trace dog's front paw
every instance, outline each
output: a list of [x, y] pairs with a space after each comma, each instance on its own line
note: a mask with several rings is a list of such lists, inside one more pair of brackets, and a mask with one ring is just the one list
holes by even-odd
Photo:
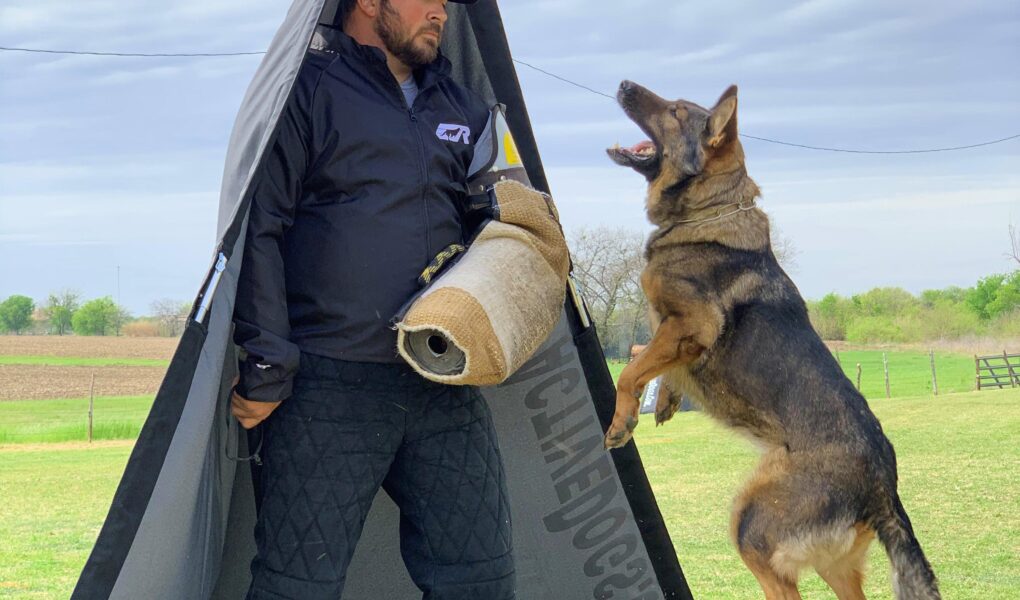
[[604, 445], [606, 449], [620, 448], [627, 444], [631, 439], [638, 422], [638, 417], [640, 405], [638, 401], [630, 395], [620, 392], [617, 396], [616, 411], [612, 422], [605, 436]]

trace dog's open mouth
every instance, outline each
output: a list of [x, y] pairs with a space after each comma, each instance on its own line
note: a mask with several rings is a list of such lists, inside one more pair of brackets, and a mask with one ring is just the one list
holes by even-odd
[[656, 170], [659, 157], [659, 152], [655, 143], [649, 140], [645, 140], [630, 147], [622, 147], [617, 144], [611, 148], [607, 149], [607, 153], [611, 159], [619, 165], [633, 168], [643, 173], [652, 172]]

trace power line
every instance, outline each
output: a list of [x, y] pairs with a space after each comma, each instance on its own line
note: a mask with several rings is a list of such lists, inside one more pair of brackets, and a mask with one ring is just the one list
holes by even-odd
[[579, 83], [570, 80], [545, 70], [523, 61], [516, 59], [511, 59], [516, 63], [521, 64], [546, 75], [595, 94], [615, 100], [615, 96], [604, 93]]
[[973, 144], [961, 146], [929, 149], [913, 150], [867, 150], [845, 149], [813, 146], [793, 143], [759, 137], [741, 133], [740, 136], [752, 139], [778, 144], [808, 149], [833, 152], [867, 154], [909, 154], [942, 152], [968, 149], [992, 145], [1015, 139], [1020, 138], [1020, 134], [1012, 135], [1004, 138]]
[[41, 49], [12, 47], [6, 47], [0, 46], [0, 51], [11, 51], [31, 53], [59, 54], [64, 55], [108, 56], [115, 57], [211, 57], [234, 56], [261, 55], [266, 52], [240, 52], [218, 53], [136, 53], [114, 52], [101, 52]]
[[[1000, 139], [962, 146], [929, 149], [911, 150], [866, 150], [837, 148], [814, 146], [794, 143], [740, 133], [741, 137], [782, 145], [820, 151], [862, 154], [908, 154], [941, 152], [968, 149], [997, 144], [1014, 139], [1020, 138], [1020, 133]], [[549, 76], [592, 93], [615, 100], [614, 96], [601, 92], [579, 83], [570, 80], [520, 60], [512, 59], [517, 63], [521, 64]]]
[[[1020, 138], [1020, 133], [999, 139], [959, 146], [928, 149], [896, 150], [864, 150], [815, 146], [788, 142], [741, 133], [740, 137], [787, 146], [820, 151], [861, 154], [913, 154], [942, 152], [963, 150], [993, 145]], [[180, 53], [140, 53], [57, 50], [0, 46], [0, 51], [10, 51], [32, 53], [118, 57], [220, 57], [262, 55], [266, 52]], [[615, 100], [615, 96], [603, 92], [553, 73], [521, 60], [512, 58], [515, 63], [522, 65], [560, 81], [600, 96]]]

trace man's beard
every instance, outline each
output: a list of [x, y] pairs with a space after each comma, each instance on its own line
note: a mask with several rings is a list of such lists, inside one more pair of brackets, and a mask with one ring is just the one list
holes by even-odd
[[389, 0], [381, 0], [379, 16], [375, 23], [375, 31], [391, 54], [412, 69], [427, 65], [434, 61], [438, 54], [438, 39], [434, 45], [426, 39], [418, 44], [414, 43], [424, 32], [433, 31], [440, 37], [443, 29], [437, 24], [430, 24], [422, 27], [412, 35], [405, 35], [406, 30], [399, 14], [391, 6]]

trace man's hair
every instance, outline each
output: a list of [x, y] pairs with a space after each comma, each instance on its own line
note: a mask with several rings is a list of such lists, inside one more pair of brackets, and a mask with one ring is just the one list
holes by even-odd
[[349, 16], [353, 11], [358, 0], [338, 0], [337, 9], [334, 22], [337, 27], [343, 27]]

